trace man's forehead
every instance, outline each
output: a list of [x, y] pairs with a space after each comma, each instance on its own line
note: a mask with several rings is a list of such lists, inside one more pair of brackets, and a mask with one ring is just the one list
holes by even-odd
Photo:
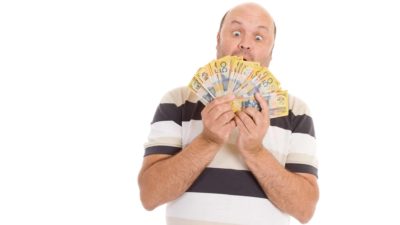
[[229, 27], [242, 26], [248, 26], [253, 27], [259, 29], [263, 29], [269, 32], [272, 30], [273, 30], [274, 25], [273, 21], [267, 20], [261, 20], [258, 18], [254, 18], [252, 19], [248, 17], [244, 18], [240, 17], [233, 17], [229, 18], [228, 16], [225, 21], [225, 26]]
[[227, 12], [225, 20], [225, 23], [230, 24], [247, 24], [249, 23], [256, 26], [260, 26], [268, 28], [269, 27], [273, 26], [273, 22], [272, 18], [268, 13], [268, 12], [261, 8], [257, 7], [237, 7]]

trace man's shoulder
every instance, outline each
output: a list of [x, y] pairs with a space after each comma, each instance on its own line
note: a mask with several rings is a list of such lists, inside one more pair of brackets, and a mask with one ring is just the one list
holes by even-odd
[[170, 90], [165, 94], [161, 100], [161, 103], [172, 104], [174, 104], [178, 106], [185, 104], [185, 102], [190, 101], [188, 102], [196, 103], [197, 101], [197, 96], [186, 86], [181, 86], [183, 87], [178, 87]]
[[294, 115], [311, 115], [310, 110], [307, 104], [300, 98], [290, 93], [288, 94], [289, 110], [293, 112]]

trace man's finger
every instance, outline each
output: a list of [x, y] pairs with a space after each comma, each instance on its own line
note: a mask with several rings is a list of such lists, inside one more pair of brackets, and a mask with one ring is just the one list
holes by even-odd
[[216, 119], [216, 123], [222, 124], [226, 124], [233, 120], [235, 116], [235, 115], [232, 110], [228, 111], [227, 111], [223, 113]]
[[248, 134], [249, 132], [246, 127], [238, 115], [237, 117], [236, 115], [235, 120], [236, 126], [238, 127], [240, 132], [244, 132], [244, 133]]
[[236, 114], [244, 125], [248, 131], [249, 132], [254, 129], [255, 129], [255, 122], [253, 120], [247, 113], [239, 111], [239, 112], [236, 113]]
[[261, 93], [256, 93], [255, 95], [256, 99], [260, 105], [262, 114], [265, 116], [263, 117], [269, 117], [269, 109], [268, 105], [266, 101], [260, 94]]
[[262, 116], [262, 112], [261, 114], [257, 109], [252, 107], [249, 107], [245, 109], [244, 112], [253, 120], [256, 125], [259, 125], [263, 123], [263, 120], [264, 116]]
[[222, 104], [230, 102], [233, 100], [234, 100], [235, 96], [232, 94], [228, 95], [220, 97], [219, 97], [210, 102], [205, 108], [205, 113], [207, 113], [216, 106]]
[[225, 102], [225, 103], [217, 105], [208, 111], [208, 117], [214, 119], [212, 120], [217, 120], [225, 113], [229, 113], [229, 112], [233, 113], [232, 109], [230, 104]]

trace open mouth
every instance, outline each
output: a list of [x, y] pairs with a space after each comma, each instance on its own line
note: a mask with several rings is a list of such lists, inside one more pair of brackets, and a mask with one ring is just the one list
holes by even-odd
[[230, 54], [233, 56], [236, 56], [240, 58], [244, 61], [253, 61], [252, 56], [249, 54], [235, 53]]

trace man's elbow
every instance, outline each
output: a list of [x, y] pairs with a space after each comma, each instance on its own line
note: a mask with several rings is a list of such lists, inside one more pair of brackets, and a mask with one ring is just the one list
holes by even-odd
[[145, 178], [143, 175], [143, 171], [139, 174], [138, 178], [138, 182], [140, 195], [140, 198], [142, 205], [146, 210], [151, 211], [155, 209], [158, 205], [155, 200], [154, 196], [155, 190], [147, 183]]
[[154, 210], [157, 206], [153, 204], [149, 204], [147, 203], [142, 201], [142, 204], [144, 208], [148, 211], [150, 211]]
[[298, 221], [303, 224], [305, 224], [309, 222], [312, 218], [316, 209], [317, 204], [319, 200], [319, 189], [317, 184], [315, 182], [314, 188], [312, 194], [309, 195], [309, 198], [306, 199], [301, 202], [298, 202], [298, 210], [299, 208], [297, 215], [295, 216]]
[[297, 216], [298, 221], [302, 224], [304, 224], [308, 223], [311, 219], [313, 215], [313, 211], [312, 213], [305, 213], [302, 215], [298, 217]]
[[147, 197], [145, 193], [141, 192], [140, 197], [142, 205], [146, 210], [151, 211], [155, 209], [158, 205], [155, 201], [151, 199], [152, 198], [148, 196]]
[[315, 211], [316, 205], [317, 204], [313, 204], [313, 205], [308, 207], [304, 207], [303, 209], [299, 214], [295, 216], [298, 221], [303, 224], [305, 224], [309, 222], [313, 216]]

